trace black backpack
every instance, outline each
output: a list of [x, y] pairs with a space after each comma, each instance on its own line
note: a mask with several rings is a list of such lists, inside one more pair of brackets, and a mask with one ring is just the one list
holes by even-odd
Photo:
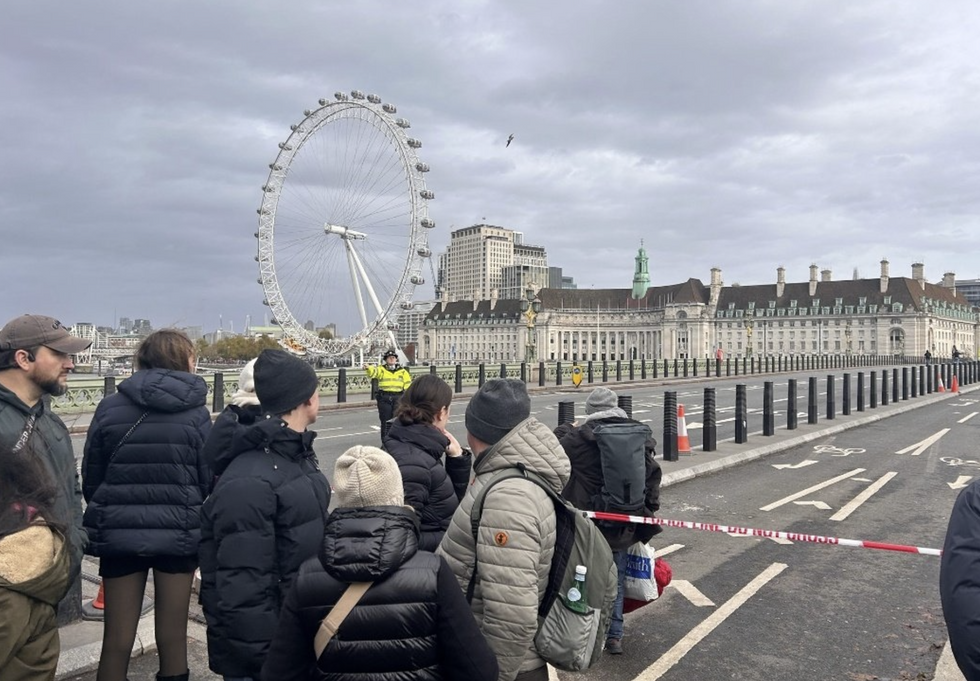
[[653, 435], [651, 429], [644, 423], [630, 422], [597, 423], [592, 430], [598, 444], [602, 470], [603, 484], [593, 500], [593, 510], [644, 516], [646, 479], [646, 445]]
[[[556, 514], [556, 537], [554, 553], [547, 586], [538, 611], [538, 628], [534, 640], [536, 652], [546, 661], [556, 668], [568, 671], [581, 671], [593, 665], [602, 658], [602, 642], [608, 629], [618, 588], [618, 574], [609, 545], [595, 524], [554, 491], [546, 481], [522, 465], [496, 472], [476, 494], [471, 509], [471, 527], [474, 540], [478, 540], [479, 527], [486, 495], [497, 482], [514, 478], [522, 478], [542, 488], [552, 500]], [[585, 565], [587, 569], [586, 601], [590, 612], [583, 614], [569, 609], [561, 596], [574, 584], [575, 565]], [[472, 601], [479, 567], [475, 563], [466, 594], [467, 601]]]

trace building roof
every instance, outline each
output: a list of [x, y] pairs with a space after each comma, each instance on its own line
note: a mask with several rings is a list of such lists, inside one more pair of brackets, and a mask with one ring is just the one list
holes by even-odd
[[706, 304], [709, 299], [709, 292], [699, 279], [692, 278], [683, 283], [648, 288], [643, 298], [632, 299], [632, 289], [540, 289], [538, 296], [546, 310], [570, 309], [602, 309], [606, 310], [625, 309], [660, 309], [670, 304]]

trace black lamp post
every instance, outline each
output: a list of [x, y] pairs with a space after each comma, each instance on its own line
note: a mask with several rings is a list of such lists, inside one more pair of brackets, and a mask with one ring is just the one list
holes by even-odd
[[525, 298], [521, 300], [521, 310], [526, 320], [527, 334], [527, 338], [525, 346], [525, 362], [531, 364], [536, 361], [535, 322], [536, 317], [541, 312], [542, 304], [535, 292], [533, 284], [528, 284], [525, 290]]

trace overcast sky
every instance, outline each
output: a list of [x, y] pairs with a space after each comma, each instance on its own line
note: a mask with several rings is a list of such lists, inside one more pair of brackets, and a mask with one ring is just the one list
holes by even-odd
[[[629, 288], [640, 239], [649, 251], [652, 285], [710, 278], [710, 267], [722, 268], [725, 285], [775, 282], [777, 266], [786, 266], [788, 281], [805, 281], [810, 263], [832, 270], [834, 278], [877, 277], [881, 258], [890, 260], [892, 276], [910, 276], [912, 262], [921, 261], [931, 282], [952, 270], [962, 279], [980, 277], [980, 5], [975, 0], [860, 2], [825, 0], [483, 2], [171, 1], [137, 2], [10, 0], [5, 3], [0, 58], [0, 217], [2, 221], [0, 322], [27, 311], [107, 325], [119, 317], [147, 317], [156, 325], [235, 326], [268, 315], [256, 277], [256, 209], [278, 144], [319, 98], [357, 88], [395, 103], [423, 144], [418, 156], [430, 166], [432, 249], [443, 251], [451, 229], [486, 222], [521, 231], [582, 288]], [[415, 298], [432, 297], [428, 281]]]

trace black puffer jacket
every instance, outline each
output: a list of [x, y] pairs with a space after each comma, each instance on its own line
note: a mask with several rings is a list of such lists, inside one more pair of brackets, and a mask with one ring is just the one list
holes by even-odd
[[[210, 415], [205, 406], [207, 387], [203, 378], [187, 372], [158, 369], [139, 370], [119, 385], [119, 392], [102, 400], [98, 406], [87, 436], [82, 464], [83, 494], [88, 504], [84, 514], [84, 525], [89, 535], [88, 553], [97, 556], [192, 556], [197, 554], [200, 537], [200, 513], [202, 504], [210, 490], [212, 476], [201, 452], [211, 426]], [[145, 417], [113, 456], [117, 445], [145, 412]]]
[[951, 513], [941, 561], [940, 584], [940, 595], [950, 643], [954, 657], [966, 681], [980, 681], [980, 480], [968, 485], [958, 496]]
[[303, 561], [315, 555], [322, 541], [330, 494], [329, 482], [319, 470], [312, 448], [313, 431], [297, 432], [288, 428], [280, 418], [268, 417], [234, 433], [227, 457], [218, 458], [215, 474], [220, 476], [202, 511], [201, 576], [200, 600], [206, 616], [210, 669], [224, 676], [257, 677], [276, 628], [282, 602]]
[[448, 438], [432, 425], [424, 423], [404, 424], [396, 419], [392, 424], [385, 442], [385, 448], [397, 462], [402, 476], [406, 504], [412, 506], [419, 516], [421, 529], [420, 550], [434, 551], [438, 546], [469, 483], [472, 466], [472, 455], [467, 449], [458, 457], [447, 457], [443, 467], [442, 457], [449, 443]]
[[[554, 431], [571, 462], [571, 475], [561, 495], [579, 509], [594, 510], [594, 498], [599, 494], [603, 483], [602, 466], [598, 443], [592, 429], [599, 424], [635, 422], [629, 418], [611, 417], [587, 421], [578, 427], [565, 423]], [[663, 529], [658, 525], [610, 522], [597, 524], [613, 550], [623, 550], [632, 544], [638, 542], [646, 543]], [[660, 506], [659, 497], [662, 475], [661, 468], [654, 458], [656, 441], [651, 438], [646, 442], [646, 484], [644, 495], [645, 517], [653, 517]]]
[[216, 418], [204, 446], [204, 458], [212, 471], [225, 470], [233, 457], [232, 450], [232, 443], [236, 434], [257, 422], [263, 415], [262, 408], [258, 405], [250, 405], [242, 406], [231, 404]]
[[[338, 508], [329, 517], [321, 554], [305, 563], [283, 609], [280, 625], [262, 673], [261, 679], [281, 681], [358, 679], [362, 681], [423, 681], [443, 679], [466, 679], [470, 681], [495, 681], [498, 677], [498, 663], [482, 634], [448, 565], [441, 557], [417, 550], [416, 516], [405, 507]], [[319, 624], [353, 581], [375, 582], [345, 619], [318, 662], [315, 658], [313, 643]]]

